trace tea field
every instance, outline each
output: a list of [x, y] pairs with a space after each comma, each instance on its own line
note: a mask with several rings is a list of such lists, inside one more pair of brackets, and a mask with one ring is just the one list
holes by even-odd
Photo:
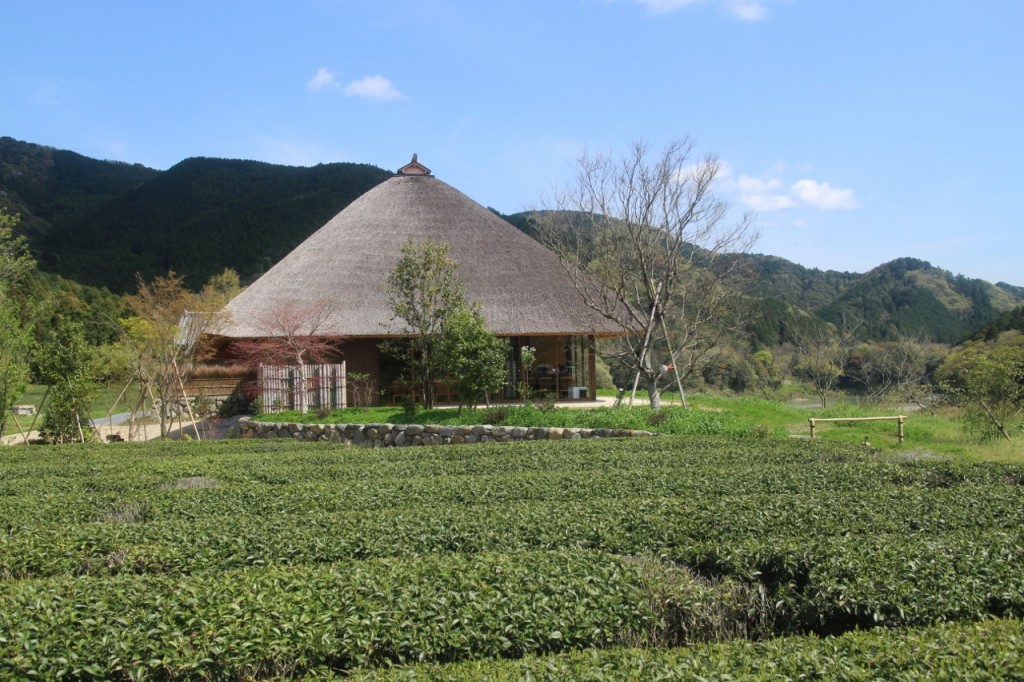
[[0, 450], [0, 679], [240, 679], [362, 676], [375, 679], [663, 679], [683, 676], [710, 679], [986, 679], [1024, 676], [1024, 466], [890, 455], [846, 444], [777, 439], [667, 436], [657, 438], [371, 450], [277, 441], [222, 441], [7, 448]]

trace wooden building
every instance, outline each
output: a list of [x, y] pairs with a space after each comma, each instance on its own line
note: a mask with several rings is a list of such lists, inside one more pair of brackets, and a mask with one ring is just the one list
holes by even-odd
[[[526, 381], [542, 392], [552, 392], [562, 399], [595, 399], [595, 338], [622, 334], [618, 326], [587, 308], [553, 252], [454, 188], [434, 177], [415, 157], [399, 172], [350, 204], [227, 305], [227, 322], [216, 339], [220, 347], [218, 363], [230, 360], [232, 344], [241, 339], [257, 339], [279, 334], [283, 319], [289, 316], [316, 318], [315, 335], [335, 339], [347, 373], [369, 375], [375, 384], [374, 403], [398, 402], [412, 390], [400, 381], [401, 367], [378, 348], [382, 340], [409, 336], [400, 318], [394, 320], [386, 297], [386, 283], [406, 242], [446, 242], [470, 301], [478, 301], [491, 332], [508, 339], [507, 385], [500, 399], [514, 399], [519, 382]], [[536, 348], [537, 364], [530, 376], [524, 375], [519, 351], [524, 345]], [[438, 385], [438, 402], [455, 402], [457, 397]], [[213, 365], [206, 370], [212, 376], [219, 373]], [[351, 386], [346, 403], [352, 404]], [[223, 371], [219, 391], [223, 393]]]

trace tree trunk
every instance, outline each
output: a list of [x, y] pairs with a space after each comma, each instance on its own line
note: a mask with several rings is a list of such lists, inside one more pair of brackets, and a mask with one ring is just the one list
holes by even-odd
[[296, 394], [296, 404], [301, 414], [307, 414], [306, 383], [305, 367], [300, 355], [297, 369]]
[[168, 416], [167, 401], [163, 398], [161, 401], [159, 413], [160, 413], [160, 437], [162, 441], [167, 438], [168, 430]]
[[661, 406], [660, 399], [660, 393], [658, 387], [658, 374], [656, 373], [650, 372], [646, 374], [646, 386], [650, 403], [650, 406], [653, 411], [659, 411]]

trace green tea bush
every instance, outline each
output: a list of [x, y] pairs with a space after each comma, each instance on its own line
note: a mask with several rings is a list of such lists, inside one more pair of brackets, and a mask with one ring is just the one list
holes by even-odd
[[526, 679], [559, 682], [563, 680], [743, 680], [753, 682], [812, 679], [835, 680], [1007, 680], [1024, 678], [1024, 625], [1019, 620], [1008, 619], [892, 631], [882, 629], [854, 632], [835, 638], [797, 637], [779, 638], [762, 642], [742, 641], [665, 650], [637, 649], [596, 650], [541, 657], [530, 656], [518, 661], [475, 661], [457, 665], [437, 666], [422, 665], [355, 674], [354, 680], [443, 680], [455, 682], [485, 679]]
[[[328, 444], [264, 440], [5, 448], [0, 457], [0, 678], [112, 677], [233, 679], [296, 675], [319, 669], [352, 672], [369, 667], [498, 658], [625, 645], [662, 647], [695, 642], [814, 633], [828, 635], [883, 625], [899, 638], [908, 627], [1024, 616], [1024, 466], [886, 457], [863, 448], [819, 441], [666, 435], [648, 439], [535, 442], [371, 451]], [[743, 646], [733, 652], [753, 664], [773, 650]], [[629, 656], [612, 652], [604, 662], [613, 677]], [[569, 659], [546, 659], [560, 672]], [[797, 649], [817, 663], [818, 649]]]

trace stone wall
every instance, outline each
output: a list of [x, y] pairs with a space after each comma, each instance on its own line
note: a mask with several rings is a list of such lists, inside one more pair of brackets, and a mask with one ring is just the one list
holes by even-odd
[[406, 424], [310, 424], [257, 422], [243, 418], [238, 425], [238, 437], [243, 438], [281, 438], [312, 442], [320, 441], [372, 448], [389, 447], [540, 440], [560, 440], [654, 436], [658, 434], [647, 431], [622, 429], [598, 429], [543, 427], [509, 427], [485, 425], [461, 426]]

